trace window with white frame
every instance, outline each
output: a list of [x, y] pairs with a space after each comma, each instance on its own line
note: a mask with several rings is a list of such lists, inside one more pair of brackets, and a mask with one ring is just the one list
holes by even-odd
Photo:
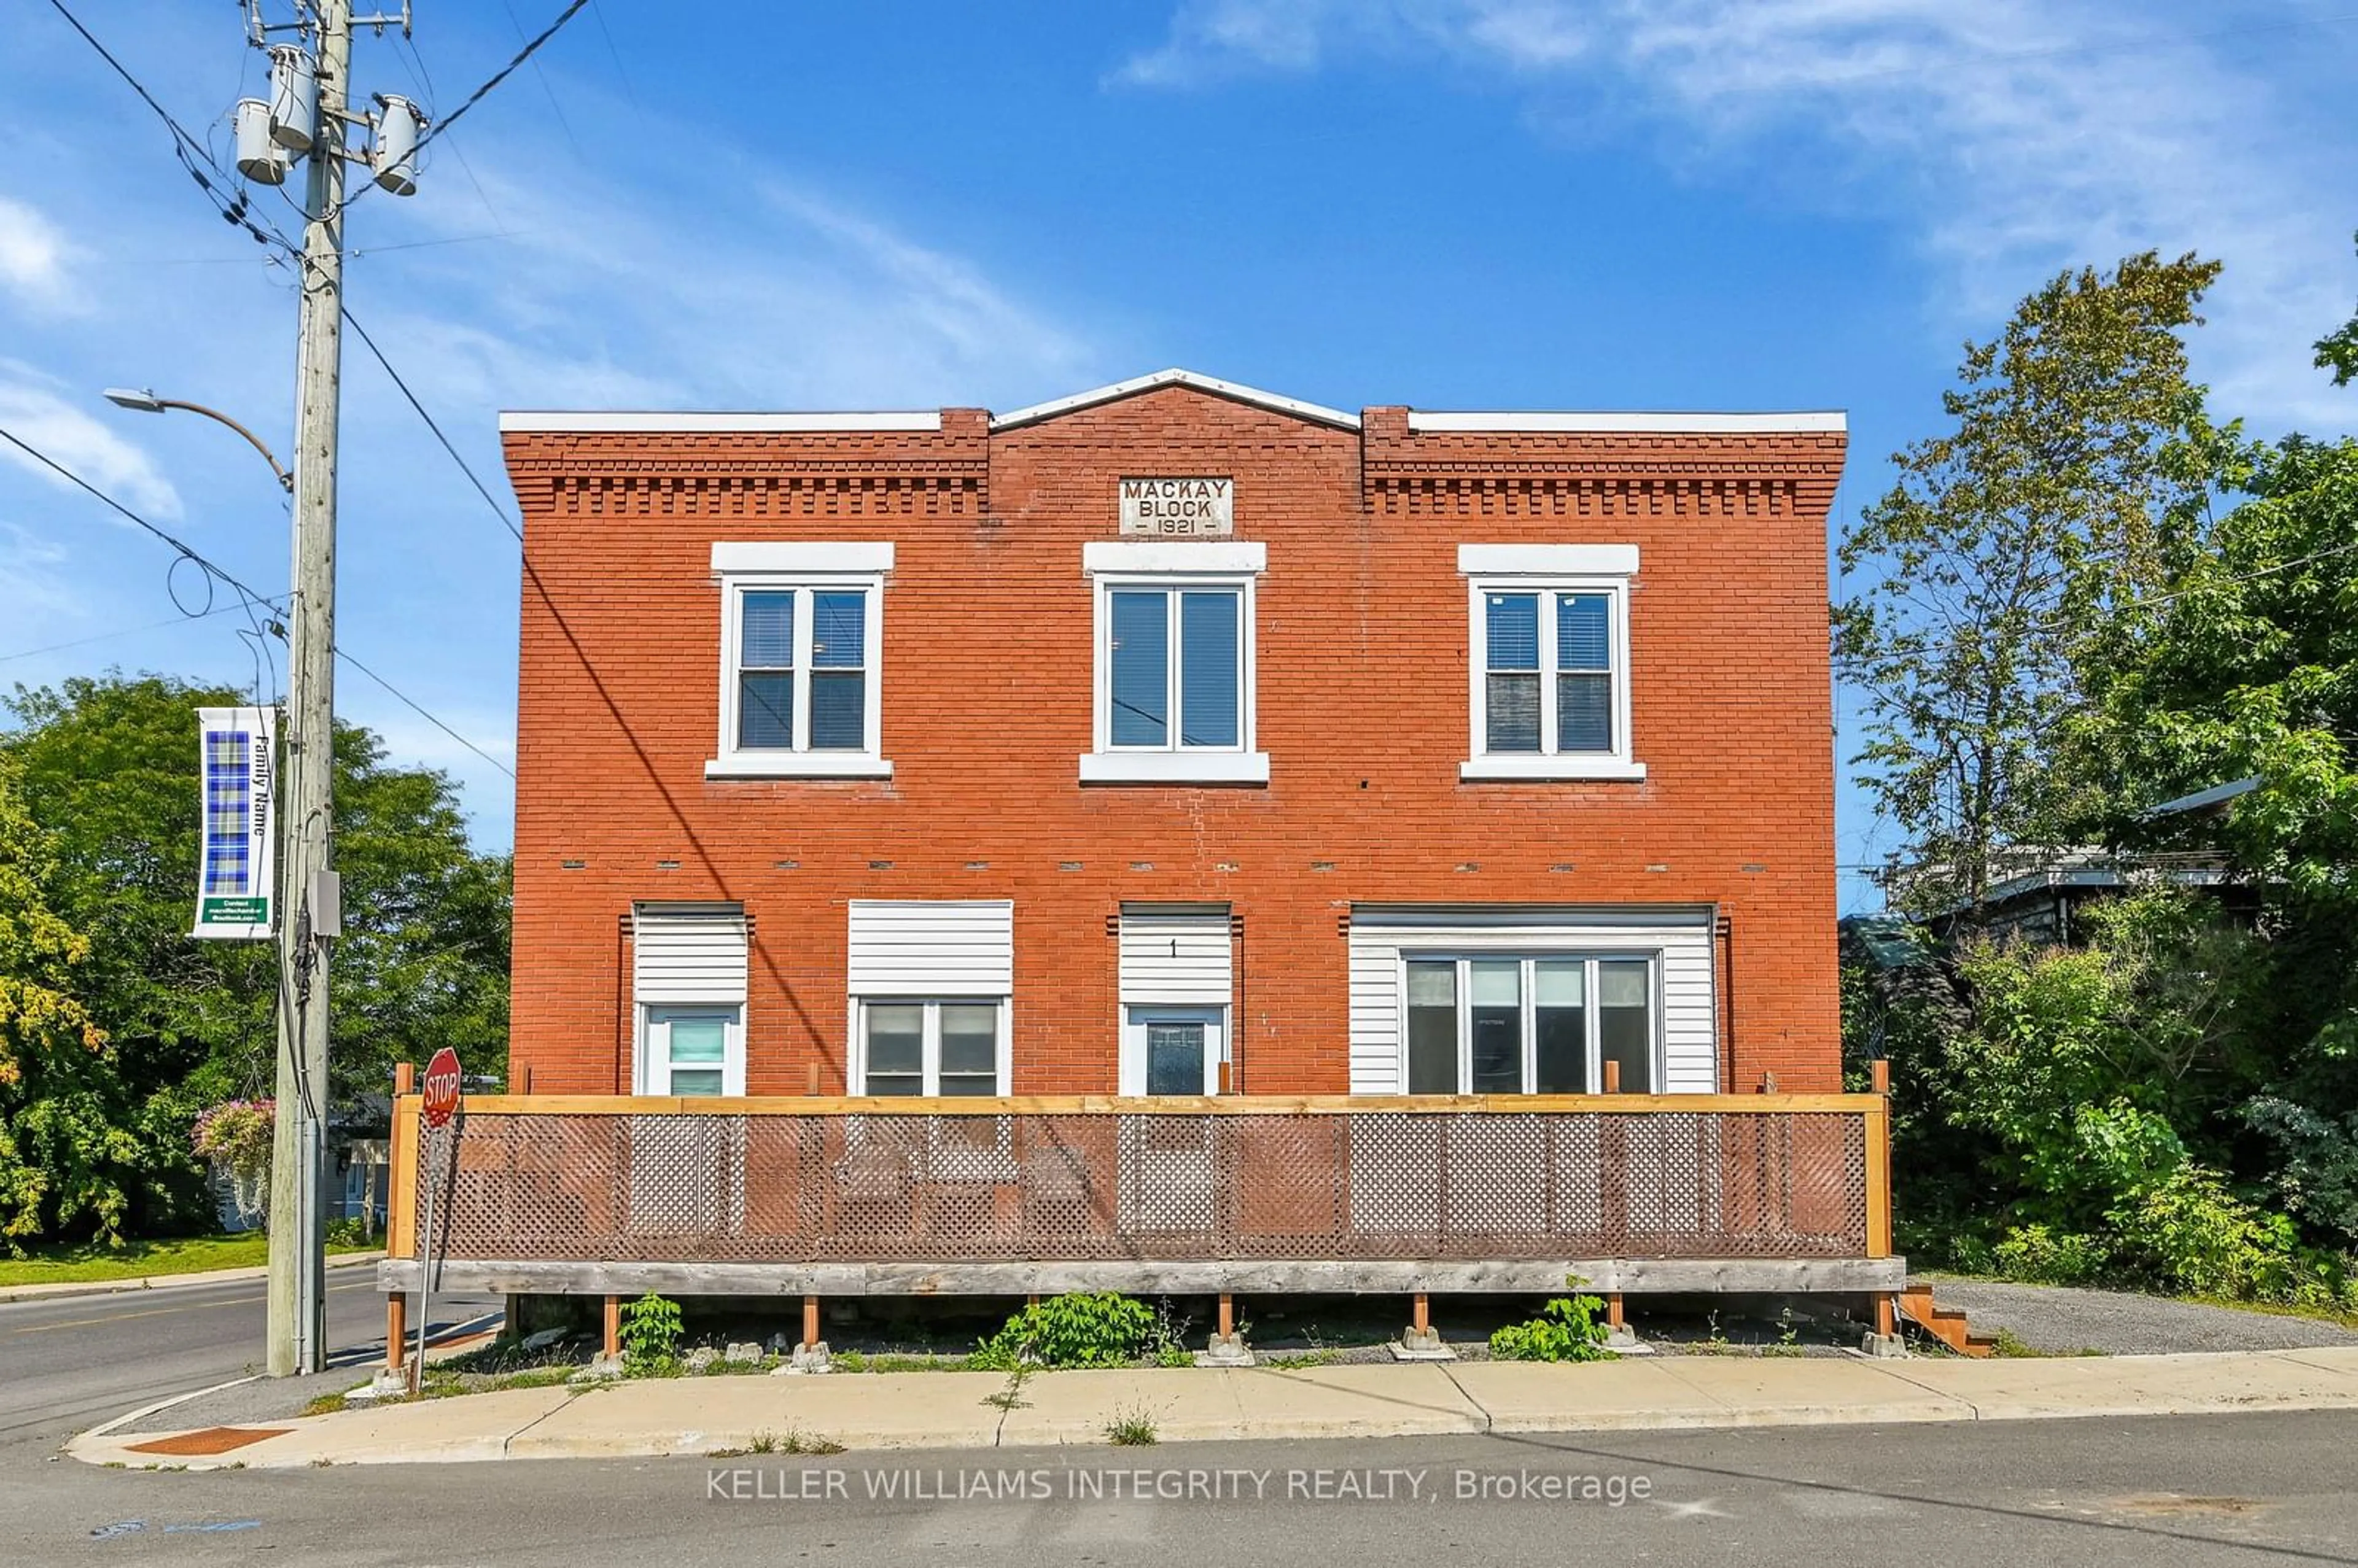
[[1265, 564], [1265, 546], [1228, 541], [1108, 541], [1085, 546], [1085, 568], [1094, 583], [1096, 635], [1093, 750], [1080, 760], [1083, 782], [1266, 783], [1267, 757], [1255, 750], [1254, 608], [1256, 579]]
[[1460, 548], [1460, 565], [1470, 583], [1471, 750], [1461, 776], [1469, 779], [1641, 779], [1646, 771], [1631, 753], [1628, 615], [1628, 582], [1638, 564], [1635, 547], [1616, 546], [1469, 546]]
[[883, 579], [892, 558], [890, 544], [718, 544], [712, 560], [723, 591], [719, 755], [705, 770], [710, 777], [889, 776], [892, 768], [881, 751], [881, 659]]
[[1621, 1093], [1653, 1093], [1660, 1087], [1656, 960], [1649, 955], [1407, 954], [1402, 957], [1403, 1081], [1410, 1094], [1574, 1094], [1604, 1092], [1606, 1063], [1617, 1063]]
[[640, 902], [631, 909], [633, 1005], [636, 1019], [633, 1092], [651, 1095], [738, 1096], [745, 1093], [746, 1058], [744, 1032], [751, 925], [741, 903]]
[[989, 1096], [1007, 1094], [1006, 1005], [979, 999], [864, 999], [860, 1004], [860, 1075], [857, 1092], [875, 1096]]

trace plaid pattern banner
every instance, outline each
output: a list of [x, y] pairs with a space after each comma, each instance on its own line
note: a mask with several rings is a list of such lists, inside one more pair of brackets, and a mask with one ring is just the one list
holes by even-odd
[[250, 854], [252, 782], [249, 774], [252, 735], [240, 730], [208, 733], [204, 739], [204, 854], [202, 889], [203, 895], [244, 895], [250, 891], [251, 860]]
[[269, 938], [275, 931], [276, 710], [268, 708], [200, 708], [200, 773], [201, 822], [197, 914], [192, 935], [204, 938], [250, 940]]

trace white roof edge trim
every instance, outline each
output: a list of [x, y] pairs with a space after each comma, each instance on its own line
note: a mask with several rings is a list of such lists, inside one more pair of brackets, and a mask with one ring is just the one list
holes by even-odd
[[1588, 434], [1765, 434], [1846, 433], [1847, 418], [1844, 410], [1778, 413], [1642, 412], [1433, 412], [1412, 410], [1407, 416], [1412, 433], [1506, 432]]
[[1165, 386], [1177, 385], [1354, 431], [1361, 427], [1357, 415], [1295, 399], [1176, 367], [1109, 384], [994, 416], [990, 424], [993, 432], [1042, 421], [1063, 414]]
[[940, 411], [828, 412], [754, 412], [608, 411], [502, 411], [497, 426], [502, 433], [806, 433], [840, 431], [938, 432], [941, 427]]

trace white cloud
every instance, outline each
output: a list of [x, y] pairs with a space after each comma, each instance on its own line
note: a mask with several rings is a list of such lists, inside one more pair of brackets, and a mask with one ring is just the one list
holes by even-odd
[[1305, 70], [1343, 51], [1405, 59], [1441, 53], [1462, 68], [1501, 74], [1531, 96], [1532, 121], [1545, 132], [1583, 140], [1650, 123], [1670, 166], [1820, 207], [1880, 203], [1916, 230], [1941, 273], [1933, 315], [1943, 335], [1963, 327], [1983, 333], [2041, 275], [2145, 249], [2198, 250], [2229, 264], [2196, 352], [2224, 408], [2276, 422], [2341, 425], [2350, 409], [2309, 366], [2309, 343], [2346, 316], [2358, 277], [2350, 262], [2348, 191], [2358, 187], [2358, 150], [2331, 83], [2345, 81], [2358, 30], [2312, 8], [2157, 8], [2128, 13], [2084, 0], [1194, 0], [1178, 10], [1163, 44], [1127, 62], [1121, 81], [1182, 86], [1248, 70]]
[[24, 307], [34, 311], [63, 313], [80, 309], [85, 302], [73, 273], [80, 253], [40, 211], [24, 202], [0, 195], [0, 288]]
[[[177, 519], [182, 512], [179, 497], [143, 449], [121, 437], [59, 394], [53, 380], [16, 362], [0, 359], [0, 425], [86, 481], [156, 521]], [[9, 443], [0, 442], [0, 457], [59, 488], [70, 490], [69, 482]]]

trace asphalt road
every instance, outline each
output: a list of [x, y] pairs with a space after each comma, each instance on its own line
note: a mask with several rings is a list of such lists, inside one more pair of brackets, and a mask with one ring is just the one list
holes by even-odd
[[[0, 1303], [0, 1490], [7, 1487], [28, 1448], [52, 1450], [73, 1433], [153, 1401], [257, 1372], [264, 1355], [264, 1281], [247, 1281]], [[368, 1264], [330, 1270], [328, 1275], [328, 1328], [336, 1363], [358, 1368], [383, 1357], [385, 1308]], [[436, 1325], [474, 1315], [497, 1303], [473, 1298], [436, 1303]]]
[[[1042, 1564], [1508, 1564], [1598, 1561], [1653, 1564], [1943, 1564], [2358, 1563], [2358, 1414], [2332, 1412], [1707, 1432], [786, 1457], [369, 1466], [288, 1472], [114, 1472], [55, 1456], [66, 1435], [139, 1404], [240, 1375], [259, 1353], [263, 1309], [257, 1282], [0, 1306], [0, 1563], [489, 1563], [579, 1568], [730, 1560], [1037, 1568]], [[345, 1359], [357, 1366], [381, 1355], [382, 1303], [363, 1270], [330, 1276], [330, 1328]]]
[[[1042, 1564], [2295, 1564], [2358, 1562], [2358, 1416], [2307, 1412], [2233, 1416], [1336, 1443], [1243, 1444], [800, 1458], [492, 1463], [270, 1472], [117, 1473], [63, 1460], [0, 1471], [0, 1562], [48, 1564], [496, 1563], [507, 1568], [787, 1562], [1037, 1568]], [[1546, 1498], [1547, 1476], [1572, 1477], [1573, 1497]]]

